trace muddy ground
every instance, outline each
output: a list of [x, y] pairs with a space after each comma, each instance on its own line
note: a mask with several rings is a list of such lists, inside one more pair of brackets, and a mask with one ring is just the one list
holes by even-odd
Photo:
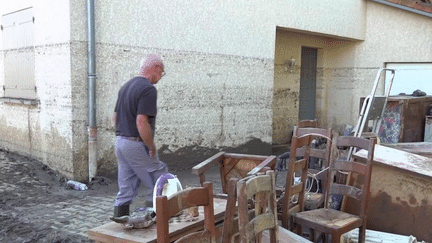
[[[97, 196], [114, 195], [117, 191], [116, 178], [108, 178], [100, 176], [90, 183], [88, 191], [80, 192], [67, 188], [67, 179], [36, 160], [0, 149], [0, 242], [47, 242], [51, 243], [72, 242], [90, 242], [86, 237], [57, 230], [53, 225], [53, 220], [59, 220], [50, 218], [51, 211], [49, 207], [43, 209], [46, 213], [40, 211], [42, 207], [38, 207], [38, 212], [33, 212], [36, 206], [50, 203], [71, 201], [91, 195]], [[222, 150], [230, 152], [267, 155], [271, 155], [271, 146], [256, 139], [244, 145], [235, 148], [209, 149], [197, 146], [185, 148], [174, 153], [165, 153], [159, 157], [170, 166], [170, 171], [174, 172], [185, 164], [196, 164]], [[62, 223], [70, 224], [66, 218]], [[47, 215], [42, 217], [39, 215]]]
[[[71, 242], [90, 242], [86, 237], [57, 230], [53, 226], [53, 220], [59, 220], [52, 215], [52, 209], [48, 207], [44, 208], [38, 206], [48, 204], [52, 204], [58, 202], [67, 202], [73, 199], [78, 199], [90, 195], [115, 195], [118, 186], [112, 180], [103, 177], [99, 177], [94, 181], [89, 184], [89, 190], [82, 192], [76, 191], [67, 187], [67, 178], [64, 177], [53, 171], [39, 161], [13, 153], [2, 150], [0, 150], [0, 221], [0, 242], [48, 242], [52, 243]], [[61, 224], [68, 224], [70, 223], [67, 219]], [[37, 212], [33, 209], [37, 207]]]

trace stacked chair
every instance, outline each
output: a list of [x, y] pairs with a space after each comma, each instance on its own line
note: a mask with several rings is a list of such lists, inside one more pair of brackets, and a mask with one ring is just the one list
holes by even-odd
[[[306, 177], [302, 176], [300, 184], [294, 185], [287, 185], [284, 196], [284, 209], [282, 217], [284, 226], [302, 236], [305, 229], [309, 230], [309, 234], [310, 240], [315, 241], [322, 240], [325, 242], [340, 242], [341, 235], [355, 228], [359, 228], [359, 242], [365, 242], [365, 235], [367, 216], [367, 206], [369, 197], [370, 181], [374, 148], [376, 141], [375, 137], [369, 140], [356, 137], [337, 137], [333, 143], [331, 160], [327, 173], [327, 186], [325, 192], [325, 203], [323, 208], [308, 211], [304, 211], [304, 185], [306, 182]], [[351, 214], [335, 210], [330, 207], [330, 200], [332, 194], [339, 194], [357, 201], [359, 206], [358, 215]], [[288, 181], [292, 178], [296, 170], [300, 170], [305, 174], [305, 166], [310, 158], [308, 154], [308, 148], [310, 141], [310, 135], [306, 135], [302, 137], [294, 137], [292, 146], [305, 145], [307, 151], [303, 160], [290, 162], [290, 166], [288, 170]], [[340, 148], [349, 148], [354, 147], [368, 151], [368, 158], [365, 164], [346, 159], [343, 155], [345, 150], [341, 151]], [[340, 170], [349, 174], [354, 174], [362, 178], [363, 185], [355, 187], [345, 184], [338, 184], [335, 180], [335, 176]], [[298, 194], [298, 199], [294, 202], [295, 194]], [[320, 233], [317, 238], [315, 233]]]

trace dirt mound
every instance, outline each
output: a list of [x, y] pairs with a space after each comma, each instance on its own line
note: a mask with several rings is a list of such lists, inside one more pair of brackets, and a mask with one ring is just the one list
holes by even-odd
[[197, 145], [180, 148], [174, 152], [169, 150], [168, 146], [164, 146], [158, 150], [160, 160], [165, 162], [169, 167], [171, 171], [179, 171], [190, 170], [194, 166], [203, 161], [209, 158], [217, 153], [222, 151], [230, 153], [250, 154], [257, 155], [267, 155], [267, 156], [272, 154], [272, 145], [261, 140], [256, 138], [252, 138], [251, 140], [246, 143], [236, 147], [230, 147], [210, 148]]

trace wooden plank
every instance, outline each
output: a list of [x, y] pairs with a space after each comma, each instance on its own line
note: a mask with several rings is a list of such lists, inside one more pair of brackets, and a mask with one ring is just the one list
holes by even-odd
[[291, 188], [291, 195], [294, 195], [299, 193], [303, 191], [304, 187], [303, 183], [301, 181], [300, 183], [292, 187]]
[[225, 153], [224, 152], [220, 152], [200, 163], [192, 168], [192, 173], [198, 175], [204, 172], [214, 166], [218, 164], [218, 163]]
[[[279, 243], [312, 243], [312, 241], [309, 241], [309, 240], [298, 235], [280, 226], [279, 227], [278, 229]], [[262, 243], [269, 243], [270, 241], [268, 231], [264, 231], [262, 235]]]
[[[108, 243], [125, 242], [135, 243], [148, 242], [156, 242], [157, 238], [156, 224], [155, 224], [148, 228], [140, 229], [129, 229], [120, 224], [112, 222], [89, 230], [88, 235], [89, 239], [98, 242]], [[169, 229], [170, 239], [175, 240], [186, 234], [204, 229], [204, 212], [203, 207], [199, 207], [199, 211], [200, 213], [198, 219], [194, 221], [187, 221], [183, 220], [179, 222], [178, 218], [173, 218], [172, 222], [170, 222]], [[218, 222], [222, 221], [225, 213], [226, 204], [226, 200], [215, 198], [214, 201], [214, 205], [215, 221]], [[180, 218], [184, 218], [187, 214], [183, 214]]]
[[306, 159], [301, 159], [296, 161], [295, 161], [293, 169], [294, 172], [302, 171], [306, 165]]
[[[377, 231], [367, 229], [366, 232], [365, 237], [366, 235], [365, 243], [374, 243], [378, 242], [387, 243], [391, 243], [410, 242], [410, 236], [395, 234]], [[341, 242], [357, 242], [359, 234], [357, 229], [354, 229], [342, 235], [341, 240], [342, 238]]]
[[351, 161], [337, 160], [333, 162], [333, 168], [331, 169], [336, 170], [349, 171], [364, 175], [367, 173], [366, 169], [367, 169], [366, 165], [362, 163], [353, 162]]
[[249, 172], [248, 171], [248, 175], [253, 175], [257, 173], [262, 171], [263, 168], [268, 167], [272, 169], [274, 169], [275, 166], [277, 161], [277, 157], [273, 155], [268, 157], [253, 169]]
[[415, 142], [411, 143], [406, 143], [386, 144], [381, 144], [384, 146], [392, 148], [401, 150], [415, 154], [423, 156], [430, 158], [432, 158], [432, 142]]
[[342, 194], [358, 200], [362, 200], [363, 196], [363, 190], [359, 189], [355, 187], [346, 185], [333, 183], [330, 188], [330, 194]]
[[225, 153], [224, 157], [229, 157], [239, 159], [243, 159], [258, 160], [262, 161], [268, 158], [270, 156], [255, 155], [245, 154], [229, 153]]
[[[374, 159], [372, 163], [377, 163], [389, 166], [403, 170], [409, 172], [415, 173], [422, 176], [432, 177], [432, 159], [400, 150], [380, 145], [375, 145]], [[364, 150], [360, 150], [353, 155], [354, 159], [364, 160], [368, 153]]]

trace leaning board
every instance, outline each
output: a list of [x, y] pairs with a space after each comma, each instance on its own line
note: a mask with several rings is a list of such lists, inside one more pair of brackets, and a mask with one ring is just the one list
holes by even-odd
[[[88, 235], [89, 239], [98, 242], [108, 243], [123, 242], [121, 243], [129, 242], [133, 243], [152, 242], [156, 242], [157, 236], [156, 224], [155, 224], [148, 228], [140, 229], [129, 229], [120, 224], [112, 222], [89, 230]], [[172, 218], [169, 225], [169, 231], [171, 242], [189, 233], [198, 231], [204, 229], [204, 208], [200, 205], [199, 210], [200, 213], [198, 219], [193, 221], [185, 221], [185, 213], [181, 216]], [[222, 199], [214, 198], [214, 204], [215, 222], [219, 222], [223, 220], [226, 206], [226, 200]]]

